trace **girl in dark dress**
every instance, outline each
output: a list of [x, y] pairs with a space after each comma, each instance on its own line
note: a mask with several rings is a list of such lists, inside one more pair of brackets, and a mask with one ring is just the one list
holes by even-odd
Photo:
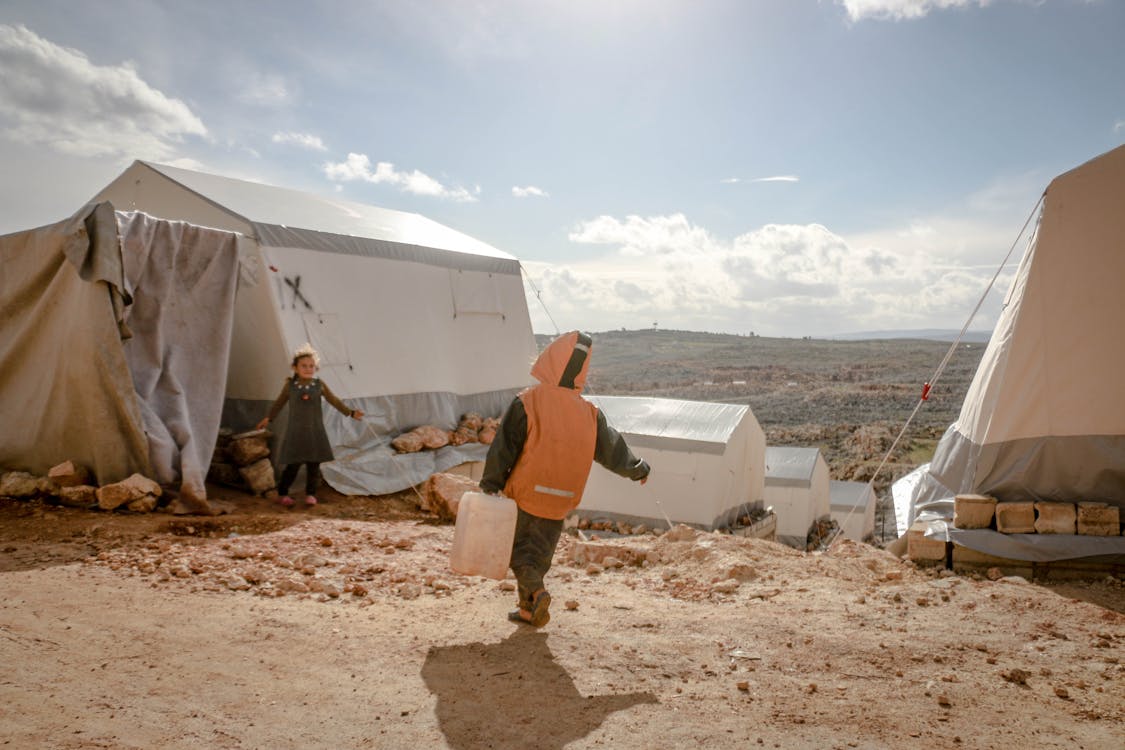
[[280, 412], [285, 405], [290, 404], [286, 434], [278, 458], [278, 464], [284, 466], [279, 482], [280, 504], [291, 507], [295, 502], [288, 494], [302, 463], [306, 466], [306, 505], [317, 505], [315, 494], [318, 489], [320, 476], [319, 464], [334, 458], [324, 425], [321, 406], [322, 398], [344, 415], [359, 420], [365, 415], [361, 410], [348, 408], [316, 375], [319, 364], [319, 354], [307, 344], [295, 352], [292, 362], [293, 376], [286, 379], [280, 394], [265, 417], [256, 427], [263, 430]]

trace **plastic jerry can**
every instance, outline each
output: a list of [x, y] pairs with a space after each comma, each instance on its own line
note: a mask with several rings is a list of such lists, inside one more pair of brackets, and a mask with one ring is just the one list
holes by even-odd
[[458, 506], [450, 562], [452, 570], [463, 575], [475, 575], [499, 580], [505, 578], [509, 565], [517, 516], [517, 504], [510, 498], [477, 492], [466, 492], [462, 497]]

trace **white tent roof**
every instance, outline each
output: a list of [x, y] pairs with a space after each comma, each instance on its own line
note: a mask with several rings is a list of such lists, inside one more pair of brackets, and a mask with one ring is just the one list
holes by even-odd
[[518, 262], [515, 257], [418, 214], [325, 197], [316, 194], [142, 161], [135, 162], [161, 174], [215, 205], [219, 209], [239, 217], [252, 227], [252, 234], [265, 246], [290, 247], [368, 255], [497, 272], [518, 273]]
[[587, 396], [589, 400], [602, 410], [610, 424], [620, 432], [626, 435], [630, 445], [641, 445], [668, 449], [721, 454], [725, 449], [727, 442], [749, 410], [748, 406], [742, 405], [643, 397]]
[[829, 484], [830, 492], [830, 503], [833, 510], [848, 511], [852, 509], [863, 511], [872, 500], [874, 496], [874, 491], [868, 483], [830, 480]]
[[813, 476], [820, 451], [816, 448], [780, 446], [766, 446], [766, 468], [765, 481], [768, 486], [811, 486]]

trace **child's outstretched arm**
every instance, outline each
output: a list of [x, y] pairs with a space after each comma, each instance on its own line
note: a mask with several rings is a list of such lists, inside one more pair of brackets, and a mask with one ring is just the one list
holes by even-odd
[[354, 419], [359, 420], [365, 415], [361, 410], [348, 408], [330, 389], [323, 381], [321, 381], [323, 396], [328, 402], [341, 413]]
[[265, 428], [277, 415], [288, 401], [289, 393], [289, 380], [286, 379], [280, 394], [271, 407], [267, 415], [256, 425], [256, 429], [261, 430]]

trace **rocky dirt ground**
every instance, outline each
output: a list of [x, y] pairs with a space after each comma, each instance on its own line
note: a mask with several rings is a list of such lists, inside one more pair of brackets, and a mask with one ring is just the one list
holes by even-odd
[[916, 568], [876, 548], [844, 541], [823, 553], [802, 553], [771, 542], [683, 531], [599, 542], [564, 536], [549, 582], [555, 600], [550, 624], [538, 631], [504, 619], [514, 600], [512, 582], [457, 576], [447, 566], [454, 528], [416, 510], [412, 492], [378, 498], [346, 498], [327, 491], [318, 507], [286, 510], [229, 490], [213, 490], [228, 514], [209, 518], [83, 511], [0, 498], [0, 743], [15, 748], [591, 748], [771, 747], [776, 748], [1122, 748], [1125, 742], [1125, 583], [1112, 579], [1045, 586], [1016, 579], [991, 580]]

